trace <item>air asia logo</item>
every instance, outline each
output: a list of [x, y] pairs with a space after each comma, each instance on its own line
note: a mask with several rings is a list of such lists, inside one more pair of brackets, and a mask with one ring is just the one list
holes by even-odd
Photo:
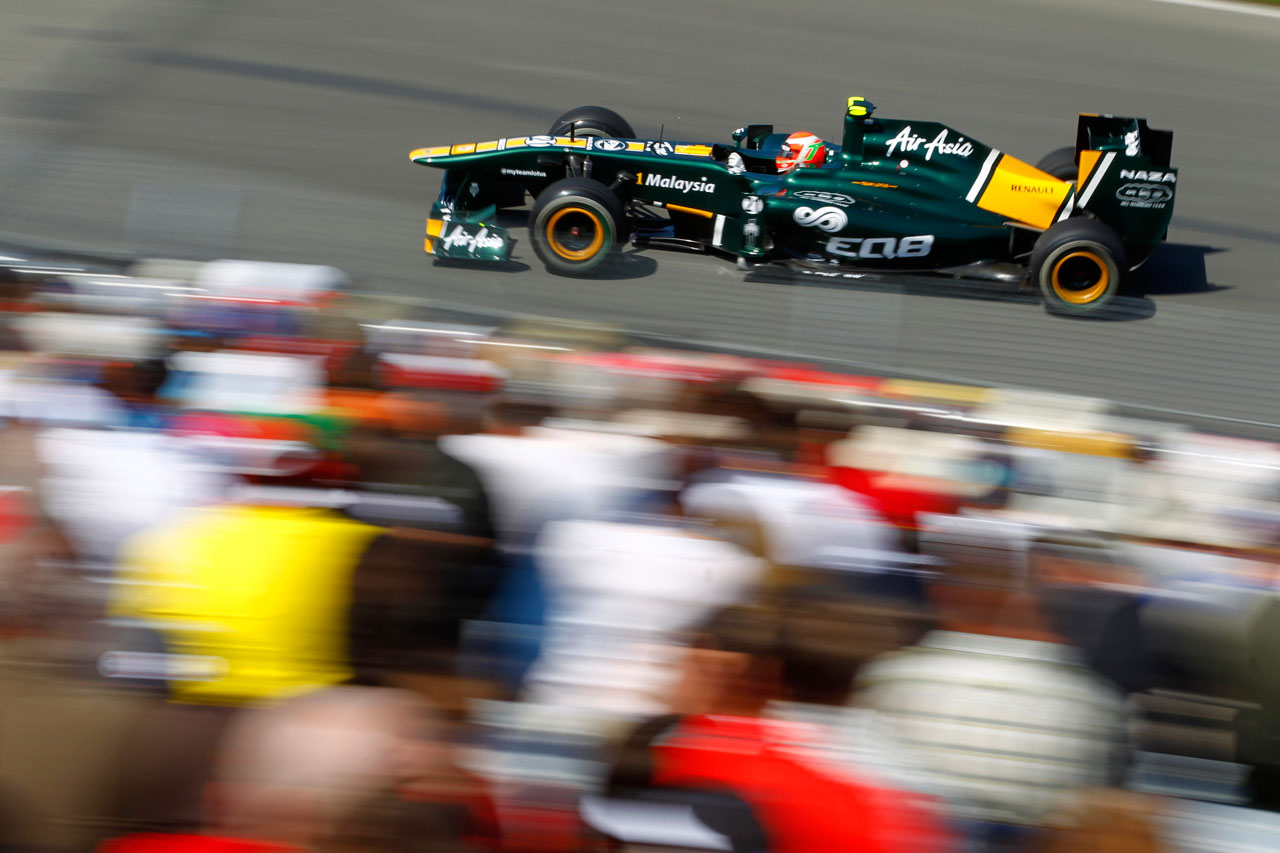
[[1166, 203], [1173, 198], [1173, 190], [1169, 187], [1160, 184], [1144, 183], [1127, 183], [1116, 192], [1116, 196], [1124, 207], [1152, 208], [1160, 209], [1165, 207]]
[[803, 227], [814, 227], [829, 233], [836, 233], [848, 225], [848, 218], [844, 211], [838, 207], [828, 206], [815, 209], [805, 206], [800, 206], [794, 212], [794, 220]]
[[502, 168], [500, 171], [501, 174], [510, 176], [527, 177], [539, 177], [543, 178], [547, 177], [547, 173], [542, 171], [526, 169]]
[[625, 142], [621, 140], [610, 138], [600, 138], [595, 140], [592, 146], [594, 149], [609, 152], [614, 152], [623, 150], [627, 147]]
[[917, 258], [926, 256], [930, 253], [935, 239], [933, 235], [906, 236], [899, 240], [891, 237], [863, 238], [830, 238], [825, 249], [830, 254], [849, 258], [870, 259]]
[[973, 151], [973, 146], [961, 137], [955, 142], [947, 142], [948, 132], [945, 128], [933, 140], [926, 142], [925, 137], [913, 134], [910, 126], [906, 126], [894, 137], [888, 140], [886, 155], [894, 155], [895, 149], [901, 152], [916, 152], [923, 145], [926, 161], [931, 160], [934, 153], [968, 157]]
[[1120, 169], [1120, 179], [1140, 181], [1147, 181], [1155, 183], [1176, 183], [1176, 173], [1170, 172], [1136, 170]]
[[468, 253], [473, 254], [482, 249], [500, 249], [505, 241], [499, 236], [491, 235], [486, 227], [481, 227], [479, 231], [473, 234], [469, 233], [464, 225], [458, 224], [451, 233], [443, 238], [442, 244], [445, 249], [452, 249], [456, 247], [465, 248]]
[[637, 175], [637, 184], [649, 187], [655, 187], [677, 191], [686, 194], [690, 192], [709, 193], [714, 191], [716, 187], [715, 182], [709, 182], [704, 178], [697, 180], [688, 180], [651, 173], [647, 175]]
[[674, 147], [670, 142], [661, 141], [647, 144], [651, 152], [660, 156], [670, 156], [674, 151]]
[[833, 204], [845, 207], [853, 205], [856, 201], [851, 197], [845, 194], [814, 190], [799, 190], [791, 192], [791, 196], [827, 204]]
[[1041, 184], [1034, 184], [1012, 183], [1010, 186], [1011, 191], [1017, 193], [1044, 195], [1052, 195], [1055, 188], [1049, 185]]
[[546, 147], [556, 145], [555, 137], [544, 135], [538, 135], [536, 136], [531, 136], [526, 139], [526, 145], [533, 147]]
[[764, 209], [764, 202], [762, 198], [758, 196], [745, 196], [742, 201], [742, 208], [747, 214], [754, 215], [759, 214]]

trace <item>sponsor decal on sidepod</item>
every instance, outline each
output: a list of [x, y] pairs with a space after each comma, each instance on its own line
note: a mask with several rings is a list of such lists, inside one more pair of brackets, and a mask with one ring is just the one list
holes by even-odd
[[1176, 183], [1176, 174], [1172, 172], [1166, 172], [1138, 170], [1120, 169], [1120, 175], [1121, 179], [1129, 180], [1146, 181], [1158, 183]]
[[805, 206], [800, 206], [794, 212], [794, 220], [800, 225], [806, 227], [814, 227], [829, 233], [836, 233], [848, 225], [848, 217], [840, 207], [828, 206], [815, 209]]
[[818, 190], [795, 190], [790, 193], [792, 197], [815, 201], [825, 204], [834, 204], [844, 207], [851, 206], [855, 203], [855, 199], [845, 194]]
[[973, 146], [961, 137], [953, 143], [947, 141], [948, 130], [944, 129], [931, 141], [926, 142], [925, 137], [914, 134], [909, 124], [887, 142], [886, 156], [893, 155], [896, 147], [900, 152], [915, 152], [923, 145], [926, 161], [931, 160], [934, 153], [955, 155], [967, 158], [973, 151]]
[[652, 173], [637, 176], [637, 184], [675, 190], [686, 194], [690, 192], [710, 193], [714, 191], [717, 185], [713, 182], [709, 182], [704, 178], [697, 180], [688, 180]]
[[1160, 184], [1144, 183], [1127, 183], [1117, 190], [1116, 197], [1124, 207], [1164, 208], [1167, 202], [1173, 198], [1173, 192], [1170, 188]]
[[925, 257], [930, 253], [934, 240], [934, 235], [916, 235], [897, 239], [890, 237], [862, 238], [850, 238], [836, 237], [829, 240], [825, 249], [830, 254], [849, 258], [868, 259], [885, 259]]

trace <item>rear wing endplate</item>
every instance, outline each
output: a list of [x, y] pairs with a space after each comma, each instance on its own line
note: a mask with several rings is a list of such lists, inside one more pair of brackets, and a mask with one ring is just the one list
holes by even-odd
[[1080, 152], [1089, 150], [1100, 151], [1117, 151], [1129, 156], [1143, 156], [1157, 169], [1169, 169], [1171, 160], [1172, 131], [1151, 129], [1145, 119], [1110, 115], [1080, 114], [1078, 122], [1076, 145], [1076, 161], [1080, 162]]

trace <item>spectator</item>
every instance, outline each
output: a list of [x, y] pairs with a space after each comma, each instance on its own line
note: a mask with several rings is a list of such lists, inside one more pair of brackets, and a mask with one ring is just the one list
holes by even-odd
[[393, 392], [385, 397], [382, 406], [392, 424], [391, 432], [361, 456], [361, 474], [366, 487], [399, 493], [424, 495], [447, 503], [454, 507], [459, 517], [459, 532], [489, 539], [494, 539], [494, 526], [489, 493], [475, 468], [445, 447], [441, 438], [459, 427], [467, 429], [467, 417], [423, 393]]
[[972, 823], [976, 838], [1007, 844], [1039, 826], [1065, 795], [1084, 787], [1119, 783], [1126, 753], [1124, 708], [1117, 693], [1089, 672], [1080, 654], [1050, 630], [1048, 619], [1026, 582], [1018, 559], [974, 552], [956, 555], [932, 590], [942, 625], [912, 646], [873, 663], [860, 675], [857, 704], [883, 713], [893, 724], [911, 759], [919, 764], [931, 789], [946, 792], [954, 816]]
[[[828, 734], [821, 726], [768, 720], [762, 715], [770, 702], [783, 696], [786, 687], [782, 627], [775, 613], [752, 607], [732, 607], [714, 616], [686, 656], [676, 707], [685, 713], [642, 725], [624, 746], [609, 788], [612, 799], [652, 801], [656, 791], [668, 802], [684, 802], [710, 827], [721, 827], [734, 850], [809, 851], [816, 850], [929, 851], [945, 849], [947, 837], [936, 816], [915, 797], [830, 763], [817, 747]], [[736, 812], [743, 818], [736, 825], [726, 817]]]
[[[273, 706], [241, 712], [225, 734], [207, 798], [206, 833], [201, 835], [136, 835], [107, 843], [102, 853], [194, 853], [198, 851], [358, 851], [401, 850], [406, 851], [467, 850], [492, 837], [482, 797], [477, 801], [474, 783], [454, 766], [449, 749], [439, 738], [432, 711], [421, 700], [401, 691], [371, 688], [341, 687], [310, 693]], [[445, 791], [456, 805], [433, 795]]]
[[485, 566], [491, 558], [491, 541], [438, 528], [397, 526], [379, 535], [361, 557], [355, 569], [347, 620], [348, 652], [358, 684], [404, 686], [411, 684], [431, 697], [436, 704], [452, 714], [461, 716], [467, 697], [491, 692], [483, 681], [490, 671], [485, 661], [459, 659], [466, 622], [476, 619], [488, 605], [492, 589]]
[[1033, 581], [1041, 586], [1038, 593], [1052, 630], [1079, 649], [1090, 668], [1127, 694], [1140, 693], [1155, 685], [1155, 672], [1141, 624], [1141, 613], [1144, 600], [1134, 578], [1134, 573], [1120, 563], [1115, 552], [1096, 539], [1079, 534], [1040, 537], [1031, 543], [1028, 555]]
[[605, 712], [625, 718], [660, 713], [667, 709], [667, 697], [677, 675], [674, 641], [677, 634], [691, 629], [715, 609], [744, 599], [760, 578], [760, 563], [737, 547], [714, 536], [704, 524], [682, 518], [673, 494], [651, 514], [619, 514], [603, 520], [586, 519], [556, 522], [547, 526], [536, 553], [551, 599], [550, 633], [527, 679], [527, 698], [533, 702]]
[[253, 466], [278, 475], [244, 495], [241, 501], [198, 510], [133, 540], [125, 549], [122, 565], [123, 579], [110, 608], [115, 616], [154, 626], [190, 677], [172, 682], [175, 695], [187, 701], [227, 704], [264, 699], [343, 682], [352, 676], [346, 653], [346, 619], [354, 569], [362, 553], [378, 535], [380, 528], [357, 522], [325, 507], [323, 491], [304, 488], [320, 456], [299, 442], [244, 440], [234, 446], [254, 455]]
[[1047, 834], [1041, 849], [1045, 853], [1069, 853], [1086, 850], [1096, 853], [1155, 853], [1167, 849], [1161, 838], [1159, 820], [1161, 808], [1158, 799], [1104, 789], [1085, 791], [1073, 801]]
[[816, 585], [791, 592], [782, 611], [780, 646], [786, 684], [785, 701], [772, 701], [768, 712], [775, 718], [818, 726], [830, 733], [815, 749], [827, 760], [841, 765], [860, 778], [880, 780], [889, 785], [929, 793], [927, 784], [898, 743], [892, 725], [871, 710], [846, 706], [858, 671], [880, 655], [895, 651], [917, 640], [926, 625], [925, 614], [890, 600], [854, 599], [838, 587]]

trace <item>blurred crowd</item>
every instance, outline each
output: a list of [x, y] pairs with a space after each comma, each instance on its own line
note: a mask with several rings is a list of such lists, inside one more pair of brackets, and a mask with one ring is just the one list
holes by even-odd
[[335, 269], [279, 263], [149, 261], [111, 272], [53, 262], [0, 267], [0, 851], [1051, 851], [1272, 850], [1280, 837], [1280, 654], [1280, 549], [1280, 447], [1120, 416], [1103, 400], [832, 373], [807, 365], [638, 347], [614, 330], [544, 320], [488, 324], [364, 294]]

